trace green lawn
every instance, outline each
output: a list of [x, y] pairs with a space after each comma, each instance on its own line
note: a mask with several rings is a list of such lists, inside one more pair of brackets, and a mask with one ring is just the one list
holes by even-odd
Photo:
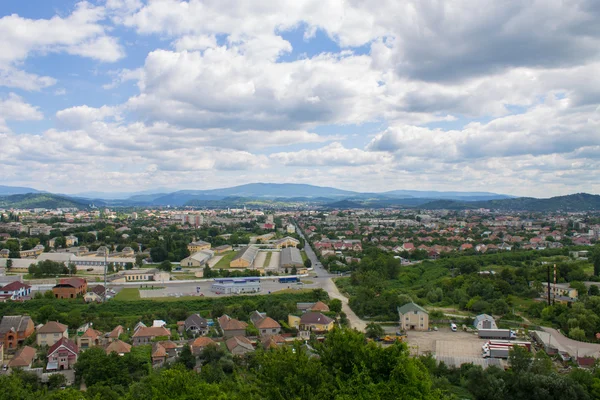
[[158, 290], [163, 289], [166, 287], [158, 286], [151, 286], [149, 287], [140, 287], [139, 290]]
[[236, 253], [235, 251], [230, 251], [232, 252], [225, 253], [221, 259], [219, 261], [213, 268], [219, 269], [230, 268], [229, 264], [230, 264]]
[[299, 253], [301, 253], [302, 261], [305, 262], [308, 258], [304, 250], [300, 250], [302, 251]]
[[265, 268], [269, 266], [271, 258], [272, 258], [272, 252], [268, 251], [265, 260], [263, 264], [263, 268]]
[[114, 300], [123, 301], [131, 301], [140, 300], [140, 296], [139, 289], [137, 288], [124, 288], [115, 296]]

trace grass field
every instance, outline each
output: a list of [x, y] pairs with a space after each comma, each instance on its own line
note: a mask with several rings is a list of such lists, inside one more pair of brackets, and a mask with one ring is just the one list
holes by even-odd
[[230, 251], [232, 252], [225, 253], [221, 259], [213, 268], [217, 269], [221, 269], [228, 268], [230, 263], [234, 257], [236, 253], [235, 251]]
[[140, 300], [140, 296], [139, 289], [137, 288], [124, 288], [115, 296], [114, 300], [123, 301], [129, 301]]
[[302, 261], [305, 262], [308, 257], [307, 256], [304, 250], [301, 250], [300, 255], [301, 253]]
[[265, 260], [263, 264], [263, 268], [265, 268], [269, 266], [271, 258], [272, 258], [272, 252], [267, 252], [267, 254]]
[[165, 288], [166, 287], [156, 286], [151, 286], [149, 287], [140, 287], [139, 290], [160, 290]]

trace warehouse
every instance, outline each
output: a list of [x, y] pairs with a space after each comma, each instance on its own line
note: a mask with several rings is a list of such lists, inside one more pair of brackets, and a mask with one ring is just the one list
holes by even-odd
[[251, 268], [257, 255], [259, 251], [259, 248], [255, 246], [249, 246], [240, 250], [235, 256], [230, 263], [230, 268]]
[[280, 268], [285, 268], [300, 267], [304, 266], [300, 250], [295, 247], [288, 247], [281, 250], [281, 254], [280, 261]]

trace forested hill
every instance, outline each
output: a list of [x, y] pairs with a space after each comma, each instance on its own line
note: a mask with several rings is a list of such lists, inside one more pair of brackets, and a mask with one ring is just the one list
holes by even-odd
[[419, 207], [426, 209], [475, 209], [482, 208], [493, 209], [503, 211], [520, 211], [551, 212], [564, 211], [575, 212], [596, 211], [600, 210], [600, 195], [593, 195], [585, 193], [571, 194], [573, 195], [560, 196], [544, 199], [540, 199], [525, 197], [509, 199], [469, 202], [463, 202], [448, 200], [440, 200], [429, 202]]
[[20, 194], [0, 197], [0, 208], [45, 208], [49, 209], [62, 208], [84, 208], [88, 205], [79, 200], [47, 193], [30, 193], [26, 194]]

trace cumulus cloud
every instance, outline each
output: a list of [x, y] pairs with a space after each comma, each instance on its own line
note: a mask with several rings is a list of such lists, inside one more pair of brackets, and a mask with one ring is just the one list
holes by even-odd
[[392, 159], [389, 155], [372, 152], [367, 152], [361, 149], [355, 148], [348, 149], [338, 142], [334, 142], [327, 146], [314, 150], [310, 150], [306, 149], [295, 152], [283, 152], [271, 154], [271, 158], [282, 164], [289, 166], [355, 166], [373, 164], [384, 164]]
[[101, 61], [112, 62], [119, 60], [124, 56], [124, 52], [117, 39], [108, 35], [107, 30], [102, 23], [106, 16], [104, 7], [94, 6], [84, 1], [76, 4], [75, 8], [71, 14], [64, 18], [57, 16], [47, 19], [32, 19], [24, 18], [16, 14], [8, 15], [0, 18], [0, 36], [4, 42], [0, 54], [0, 86], [16, 87], [27, 90], [38, 90], [56, 83], [53, 78], [40, 76], [22, 71], [17, 68], [17, 64], [25, 59], [32, 53], [40, 54], [61, 52], [90, 58]]

